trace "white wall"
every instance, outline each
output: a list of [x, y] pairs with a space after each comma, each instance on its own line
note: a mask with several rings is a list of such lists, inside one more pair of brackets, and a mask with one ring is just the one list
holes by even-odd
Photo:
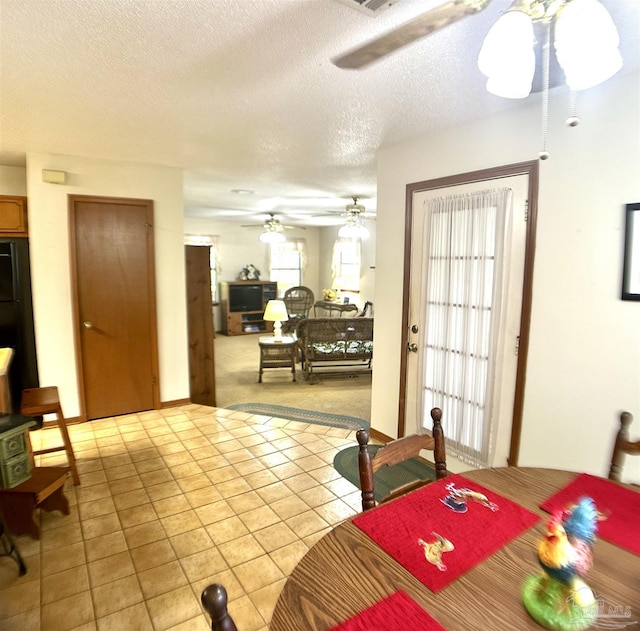
[[[564, 122], [571, 110], [567, 93], [551, 95], [548, 139], [549, 160], [541, 162], [531, 333], [519, 465], [557, 467], [606, 475], [619, 412], [625, 409], [640, 417], [640, 303], [620, 301], [625, 203], [640, 201], [640, 75], [619, 77], [578, 96], [579, 127], [569, 129]], [[398, 408], [402, 291], [405, 188], [408, 183], [535, 159], [541, 147], [540, 96], [530, 98], [517, 109], [382, 149], [378, 156], [378, 231], [385, 236], [385, 247], [376, 248], [376, 358], [373, 375], [372, 427], [395, 437]], [[640, 463], [630, 459], [624, 472], [640, 480]], [[635, 421], [634, 433], [640, 433], [640, 421]]]
[[[177, 169], [128, 163], [119, 163], [81, 157], [31, 153], [27, 155], [27, 186], [33, 301], [40, 384], [59, 386], [62, 405], [66, 415], [72, 417], [79, 415], [78, 391], [72, 316], [67, 195], [74, 194], [153, 199], [154, 203], [154, 226], [156, 269], [156, 287], [161, 401], [173, 401], [189, 397], [183, 232], [183, 210], [182, 171]], [[68, 184], [64, 185], [42, 183], [41, 171], [46, 168], [66, 171]]]
[[12, 196], [26, 196], [26, 169], [23, 167], [7, 166], [0, 166], [0, 194]]

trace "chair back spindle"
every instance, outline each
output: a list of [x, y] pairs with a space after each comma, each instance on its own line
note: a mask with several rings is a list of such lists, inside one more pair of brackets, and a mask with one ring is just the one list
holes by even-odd
[[608, 478], [612, 480], [620, 482], [626, 455], [640, 455], [640, 440], [635, 441], [631, 441], [629, 437], [629, 429], [633, 419], [633, 415], [627, 411], [620, 413], [620, 427], [615, 440]]
[[361, 429], [355, 434], [359, 445], [358, 460], [359, 474], [362, 498], [363, 511], [375, 507], [373, 469], [372, 470], [371, 456], [368, 448], [369, 436], [369, 432], [365, 429]]
[[228, 599], [226, 590], [222, 584], [212, 584], [205, 588], [201, 595], [201, 601], [204, 607], [211, 619], [211, 625], [212, 631], [238, 631], [235, 624], [227, 610], [227, 603]]

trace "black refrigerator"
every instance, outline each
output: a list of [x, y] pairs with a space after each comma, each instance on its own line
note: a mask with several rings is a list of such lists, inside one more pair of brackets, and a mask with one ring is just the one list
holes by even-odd
[[0, 347], [10, 347], [15, 350], [9, 373], [14, 411], [18, 411], [22, 389], [38, 386], [38, 379], [33, 317], [28, 238], [0, 238]]

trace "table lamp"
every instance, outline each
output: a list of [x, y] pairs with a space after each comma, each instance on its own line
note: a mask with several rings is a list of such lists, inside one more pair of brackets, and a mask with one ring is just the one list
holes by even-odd
[[270, 321], [274, 322], [273, 329], [273, 336], [276, 341], [282, 341], [281, 322], [288, 320], [288, 315], [285, 303], [281, 300], [269, 300], [266, 306], [263, 318], [266, 321]]

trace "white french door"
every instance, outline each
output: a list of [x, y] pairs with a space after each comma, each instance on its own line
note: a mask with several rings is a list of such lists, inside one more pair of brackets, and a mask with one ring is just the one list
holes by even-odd
[[528, 175], [518, 175], [469, 184], [416, 192], [413, 196], [410, 292], [406, 396], [406, 433], [429, 431], [431, 424], [429, 410], [435, 406], [443, 408], [443, 425], [447, 439], [448, 465], [452, 470], [478, 466], [504, 466], [510, 450], [511, 426], [517, 370], [517, 350], [523, 287], [526, 234], [526, 206]]

